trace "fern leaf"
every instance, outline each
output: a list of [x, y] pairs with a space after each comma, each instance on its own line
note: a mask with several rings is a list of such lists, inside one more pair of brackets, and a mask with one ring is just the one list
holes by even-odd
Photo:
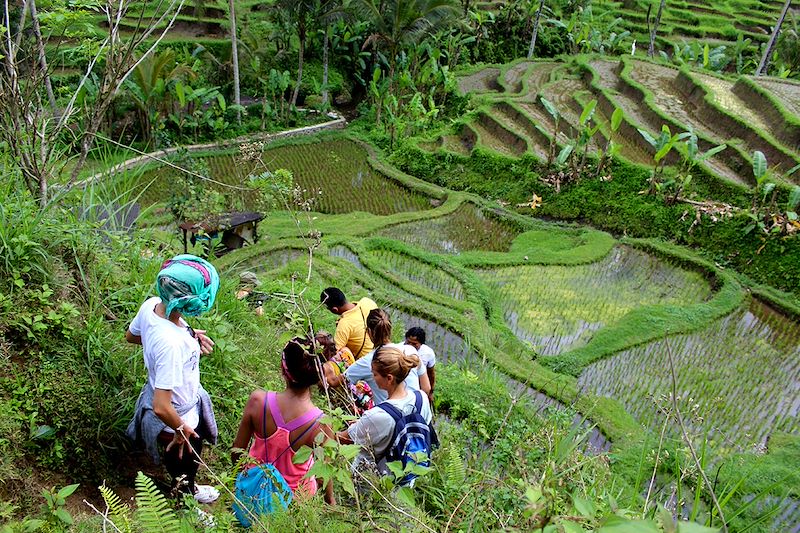
[[118, 530], [123, 533], [132, 533], [130, 518], [130, 508], [122, 502], [118, 495], [104, 484], [98, 488], [108, 508], [108, 512], [107, 519], [111, 521]]
[[466, 478], [466, 467], [460, 453], [458, 447], [452, 446], [448, 448], [447, 452], [444, 475], [445, 475], [446, 485], [450, 487], [457, 487], [463, 485]]
[[138, 472], [135, 484], [137, 492], [136, 496], [137, 508], [136, 514], [137, 522], [145, 532], [179, 533], [181, 526], [180, 521], [164, 496], [157, 488], [152, 480], [141, 472]]

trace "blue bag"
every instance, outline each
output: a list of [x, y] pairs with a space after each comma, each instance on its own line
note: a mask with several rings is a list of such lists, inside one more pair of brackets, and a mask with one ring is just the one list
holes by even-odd
[[[265, 456], [262, 463], [239, 473], [235, 481], [235, 499], [233, 505], [233, 510], [237, 519], [243, 527], [248, 528], [252, 525], [251, 521], [252, 515], [259, 516], [268, 515], [280, 510], [287, 509], [292, 500], [292, 491], [282, 474], [273, 464], [287, 451], [293, 447], [306, 433], [316, 426], [317, 419], [296, 438], [291, 442], [289, 446], [278, 455], [273, 462], [268, 463]], [[265, 396], [263, 420], [263, 434], [266, 438], [266, 420], [267, 400]]]
[[[395, 420], [395, 428], [392, 441], [386, 458], [387, 462], [401, 461], [404, 471], [409, 462], [426, 467], [430, 466], [430, 456], [434, 446], [438, 441], [432, 428], [421, 415], [422, 403], [422, 397], [420, 391], [413, 391], [416, 397], [414, 408], [410, 414], [404, 415], [398, 409], [388, 402], [384, 402], [378, 405]], [[418, 475], [410, 472], [395, 482], [401, 486], [412, 486]]]

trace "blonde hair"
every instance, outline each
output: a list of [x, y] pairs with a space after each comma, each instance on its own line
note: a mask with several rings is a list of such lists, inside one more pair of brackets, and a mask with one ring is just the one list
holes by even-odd
[[381, 345], [391, 342], [392, 324], [388, 315], [383, 309], [377, 308], [370, 311], [366, 319], [366, 329], [370, 338], [375, 345]]
[[419, 366], [420, 360], [418, 356], [414, 354], [408, 355], [398, 348], [389, 346], [379, 346], [373, 356], [372, 364], [377, 372], [383, 376], [387, 376], [391, 375], [395, 377], [397, 383], [404, 381], [409, 374], [411, 370]]

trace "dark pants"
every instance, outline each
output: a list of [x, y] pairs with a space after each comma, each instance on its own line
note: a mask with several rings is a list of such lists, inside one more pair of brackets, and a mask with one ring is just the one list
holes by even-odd
[[165, 431], [159, 435], [159, 442], [162, 446], [162, 459], [165, 466], [172, 479], [172, 491], [194, 494], [195, 490], [195, 479], [199, 467], [198, 458], [202, 451], [202, 440], [198, 438], [191, 438], [189, 441], [197, 455], [193, 454], [183, 446], [183, 457], [179, 458], [180, 447], [176, 445], [166, 452], [166, 448], [173, 439], [173, 434]]

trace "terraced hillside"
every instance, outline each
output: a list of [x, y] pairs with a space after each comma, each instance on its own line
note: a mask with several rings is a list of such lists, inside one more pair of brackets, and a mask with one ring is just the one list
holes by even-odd
[[[624, 455], [642, 439], [664, 431], [673, 438], [680, 432], [674, 421], [664, 419], [673, 378], [688, 425], [698, 442], [707, 437], [709, 462], [743, 454], [749, 458], [754, 445], [769, 458], [775, 442], [799, 435], [800, 322], [747, 295], [735, 275], [676, 247], [655, 241], [619, 239], [589, 228], [561, 226], [516, 215], [476, 196], [438, 188], [397, 172], [390, 181], [378, 171], [380, 163], [366, 161], [368, 153], [339, 138], [317, 144], [287, 145], [267, 152], [266, 159], [309, 159], [309, 146], [330, 157], [314, 162], [323, 175], [337, 175], [328, 188], [353, 180], [366, 165], [376, 171], [372, 178], [388, 188], [408, 187], [407, 195], [436, 199], [423, 204], [394, 205], [388, 195], [375, 194], [387, 209], [356, 213], [345, 196], [335, 196], [313, 222], [323, 235], [319, 250], [314, 253], [314, 272], [321, 286], [334, 284], [357, 296], [368, 294], [387, 308], [398, 329], [419, 325], [425, 328], [441, 362], [478, 365], [487, 360], [506, 373], [512, 392], [522, 387], [537, 405], [577, 412], [576, 423], [594, 422], [595, 451]], [[257, 244], [222, 257], [220, 267], [254, 270], [272, 278], [305, 271], [307, 254], [300, 250], [302, 231], [276, 214], [263, 222], [266, 237]], [[791, 486], [785, 515], [761, 531], [785, 531], [800, 524], [795, 504], [800, 491]], [[535, 115], [537, 101], [523, 98], [517, 102], [505, 102], [504, 115], [519, 122]], [[553, 79], [573, 87], [585, 78], [554, 74]], [[332, 155], [348, 155], [352, 165], [342, 167]], [[519, 126], [519, 135], [537, 136]], [[484, 123], [482, 132], [502, 122]], [[776, 490], [773, 497], [780, 499], [786, 495]], [[541, 136], [553, 125], [543, 124]], [[622, 460], [612, 468], [625, 468]]]
[[[602, 57], [588, 57], [569, 63], [546, 61], [520, 61], [498, 67], [488, 67], [462, 76], [458, 81], [461, 92], [476, 94], [478, 110], [467, 118], [457, 130], [423, 146], [430, 151], [443, 150], [465, 155], [478, 148], [517, 158], [529, 155], [544, 161], [551, 150], [551, 139], [556, 135], [556, 145], [561, 146], [575, 136], [581, 111], [588, 101], [598, 100], [593, 119], [600, 129], [590, 145], [590, 152], [606, 144], [609, 137], [621, 147], [620, 155], [632, 163], [652, 165], [655, 150], [638, 131], [659, 132], [665, 124], [673, 133], [691, 130], [696, 133], [701, 151], [724, 143], [728, 147], [703, 164], [709, 175], [744, 186], [753, 185], [751, 154], [757, 150], [765, 154], [769, 164], [780, 176], [800, 163], [800, 84], [778, 79], [728, 78], [628, 57], [619, 60]], [[623, 123], [615, 134], [609, 126], [612, 114], [618, 107], [624, 111]], [[542, 102], [543, 98], [555, 104], [560, 116], [558, 126]], [[671, 165], [678, 162], [678, 155], [673, 152], [667, 160]], [[789, 179], [800, 184], [800, 176], [795, 172]]]
[[[711, 2], [701, 2], [693, 0], [666, 3], [659, 30], [659, 46], [671, 53], [671, 45], [699, 39], [703, 44], [710, 42], [717, 45], [736, 41], [740, 36], [751, 39], [755, 45], [767, 40], [783, 6], [783, 2], [776, 0], [726, 0]], [[641, 43], [648, 43], [649, 33], [647, 25], [647, 13], [651, 3], [643, 0], [601, 0], [593, 5], [596, 12], [609, 11], [616, 17], [622, 18], [624, 27]], [[795, 5], [793, 9], [795, 13], [800, 12], [800, 8]], [[654, 11], [650, 17], [656, 16]]]

